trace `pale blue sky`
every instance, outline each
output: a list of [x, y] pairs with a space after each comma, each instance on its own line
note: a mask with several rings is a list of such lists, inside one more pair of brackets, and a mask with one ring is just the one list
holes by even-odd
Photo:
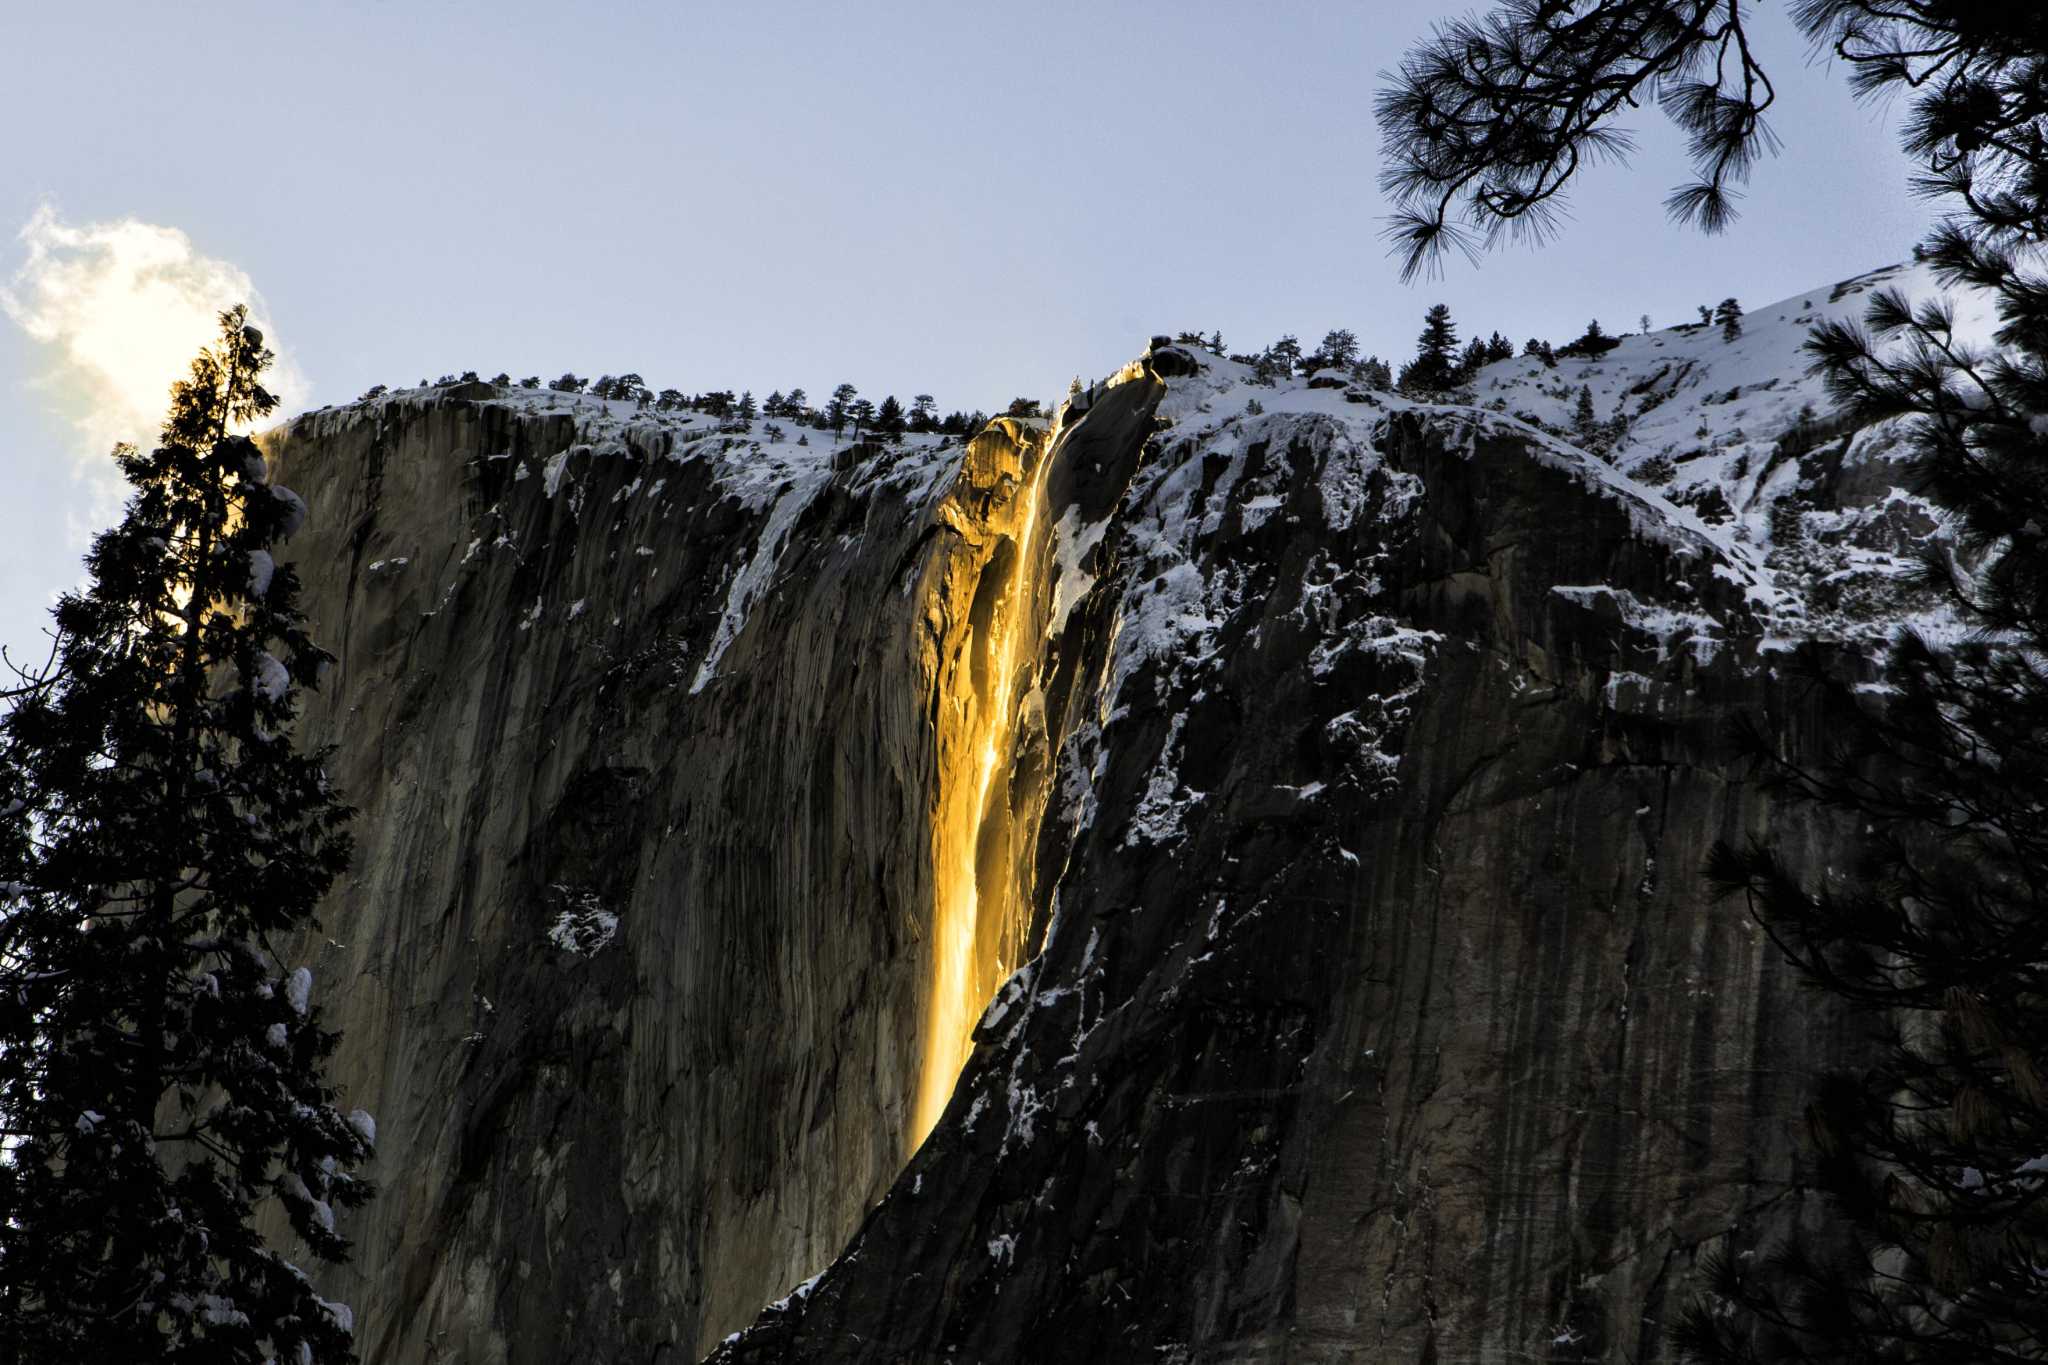
[[[945, 408], [989, 407], [1114, 369], [1159, 329], [1220, 328], [1235, 350], [1346, 325], [1389, 358], [1408, 353], [1426, 306], [1445, 300], [1464, 330], [1568, 340], [1595, 314], [1613, 331], [1681, 321], [1725, 294], [1761, 304], [1905, 257], [1925, 222], [1882, 112], [1860, 108], [1774, 13], [1762, 41], [1781, 95], [1782, 156], [1761, 166], [1736, 229], [1714, 240], [1668, 226], [1658, 204], [1685, 173], [1661, 116], [1643, 112], [1636, 165], [1589, 175], [1560, 241], [1404, 287], [1382, 248], [1372, 96], [1382, 72], [1438, 18], [1475, 8], [1451, 3], [732, 4], [291, 3], [25, 4], [11, 10], [0, 70], [0, 284], [26, 260], [12, 233], [46, 202], [71, 226], [131, 218], [184, 231], [195, 249], [251, 276], [316, 405], [450, 371], [637, 371], [659, 386], [827, 389], [844, 378], [873, 394], [931, 391]], [[75, 427], [37, 380], [53, 353], [0, 316], [0, 641], [29, 643], [52, 591], [72, 581], [91, 509]]]

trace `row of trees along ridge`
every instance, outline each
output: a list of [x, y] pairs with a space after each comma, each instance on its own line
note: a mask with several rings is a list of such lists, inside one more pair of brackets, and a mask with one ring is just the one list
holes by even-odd
[[[504, 388], [593, 396], [663, 413], [697, 413], [725, 422], [744, 424], [761, 418], [857, 438], [866, 433], [891, 441], [909, 435], [936, 434], [953, 437], [972, 436], [990, 421], [987, 413], [977, 410], [939, 414], [933, 395], [915, 394], [908, 406], [889, 394], [879, 404], [861, 395], [852, 383], [840, 383], [823, 406], [812, 406], [805, 389], [776, 390], [758, 402], [752, 391], [710, 390], [689, 395], [675, 388], [651, 389], [638, 374], [604, 375], [593, 381], [568, 372], [544, 385], [535, 375], [513, 381], [506, 372], [482, 381], [475, 370], [445, 376], [431, 384], [422, 378], [418, 389], [487, 383]], [[1038, 415], [1038, 401], [1019, 398], [1007, 408], [1008, 415]], [[374, 400], [390, 391], [379, 384], [361, 394], [361, 401]]]

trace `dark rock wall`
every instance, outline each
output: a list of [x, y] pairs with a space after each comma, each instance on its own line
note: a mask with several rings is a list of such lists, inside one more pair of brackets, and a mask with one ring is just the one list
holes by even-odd
[[1496, 440], [1446, 459], [1439, 431], [1410, 427], [1392, 432], [1389, 460], [1421, 472], [1427, 487], [1416, 559], [1396, 595], [1446, 634], [1431, 685], [1415, 695], [1396, 799], [1364, 814], [1358, 841], [1372, 851], [1333, 948], [1332, 1013], [1315, 1058], [1319, 1105], [1305, 1142], [1304, 1202], [1291, 1319], [1272, 1339], [1279, 1358], [1663, 1359], [1658, 1329], [1682, 1307], [1695, 1254], [1741, 1209], [1783, 1198], [1809, 1069], [1842, 1045], [1811, 997], [1797, 991], [1739, 905], [1709, 903], [1699, 875], [1711, 843], [1763, 829], [1821, 861], [1840, 839], [1805, 812], [1773, 810], [1729, 759], [1728, 730], [1739, 713], [1759, 718], [1787, 744], [1812, 751], [1825, 729], [1801, 686], [1781, 682], [1740, 631], [1705, 663], [1680, 641], [1657, 645], [1548, 591], [1553, 584], [1613, 584], [1739, 625], [1742, 609], [1707, 560], [1634, 533], [1622, 510]]
[[[1748, 714], [1796, 749], [1825, 729], [1713, 551], [1571, 451], [1476, 412], [1321, 408], [1201, 424], [1202, 363], [1168, 350], [1100, 392], [1051, 439], [1014, 422], [950, 452], [845, 450], [828, 463], [474, 399], [414, 399], [304, 418], [271, 446], [316, 519], [294, 547], [321, 637], [343, 660], [306, 730], [340, 745], [335, 777], [361, 810], [359, 864], [308, 952], [345, 1040], [340, 1075], [381, 1124], [383, 1197], [354, 1224], [360, 1260], [348, 1283], [368, 1361], [737, 1361], [1656, 1360], [1698, 1253], [1742, 1206], [1783, 1205], [1806, 1069], [1844, 1046], [1839, 1027], [1794, 990], [1737, 905], [1712, 905], [1696, 873], [1711, 842], [1765, 827], [1824, 864], [1841, 837], [1763, 799], [1732, 757], [1727, 725]], [[1017, 497], [1042, 456], [1051, 541], [1023, 566], [1041, 635], [1001, 789], [1013, 823], [983, 839], [983, 874], [1015, 877], [1031, 912], [1027, 942], [986, 942], [986, 955], [1036, 954], [995, 996], [943, 1121], [906, 1167], [931, 985], [932, 822], [959, 743], [945, 721], [946, 681], [972, 665], [991, 576], [1015, 573]]]
[[[1807, 1067], [1842, 1046], [1836, 1027], [1794, 991], [1739, 906], [1710, 904], [1697, 873], [1712, 841], [1763, 827], [1823, 860], [1838, 840], [1803, 814], [1771, 810], [1732, 760], [1726, 727], [1741, 711], [1798, 747], [1825, 724], [1759, 653], [1742, 598], [1704, 543], [1657, 526], [1650, 508], [1513, 430], [1467, 415], [1393, 415], [1363, 451], [1354, 426], [1317, 417], [1268, 422], [1231, 443], [1165, 435], [1120, 463], [1129, 486], [1093, 559], [1098, 587], [1049, 645], [1048, 672], [1098, 681], [1106, 720], [1069, 728], [1060, 764], [1088, 793], [1049, 819], [1041, 853], [1060, 869], [1042, 954], [999, 994], [946, 1119], [832, 1269], [716, 1357], [722, 1361], [1655, 1360], [1700, 1251], [1738, 1209], [1784, 1201]], [[1180, 572], [1198, 573], [1204, 625], [1152, 649], [1126, 643]], [[1180, 815], [1157, 810], [1162, 771]]]

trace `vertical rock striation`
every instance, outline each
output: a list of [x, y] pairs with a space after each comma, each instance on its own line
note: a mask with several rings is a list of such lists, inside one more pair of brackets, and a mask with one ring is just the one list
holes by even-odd
[[488, 389], [413, 396], [303, 418], [270, 439], [273, 461], [315, 509], [315, 525], [294, 544], [312, 615], [342, 665], [304, 722], [309, 736], [339, 745], [334, 777], [361, 811], [355, 872], [324, 913], [332, 936], [305, 945], [347, 1038], [336, 1075], [381, 1121], [383, 1195], [356, 1225], [355, 1300], [366, 1359], [382, 1362], [694, 1359], [778, 1290], [824, 1266], [897, 1171], [909, 1146], [930, 1004], [933, 817], [948, 749], [941, 683], [987, 654], [990, 583], [1011, 572], [1010, 525], [1043, 436], [1027, 424], [999, 422], [966, 450], [802, 450], [579, 408], [494, 400]]

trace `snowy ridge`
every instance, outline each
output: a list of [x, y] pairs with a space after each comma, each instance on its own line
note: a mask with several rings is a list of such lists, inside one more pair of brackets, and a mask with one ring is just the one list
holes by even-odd
[[1287, 428], [1290, 419], [1312, 416], [1328, 419], [1344, 431], [1346, 440], [1364, 449], [1376, 449], [1383, 438], [1387, 416], [1402, 412], [1421, 412], [1462, 424], [1460, 445], [1469, 453], [1482, 435], [1510, 434], [1528, 443], [1533, 459], [1574, 475], [1593, 490], [1627, 508], [1636, 532], [1685, 551], [1726, 558], [1750, 581], [1763, 582], [1765, 574], [1758, 557], [1729, 541], [1694, 511], [1585, 450], [1549, 428], [1493, 407], [1455, 401], [1456, 394], [1441, 403], [1419, 400], [1392, 391], [1309, 386], [1300, 380], [1269, 385], [1257, 381], [1250, 366], [1200, 353], [1198, 376], [1175, 380], [1159, 411], [1179, 431], [1206, 441], [1245, 431], [1246, 422], [1260, 422], [1259, 440]]
[[[1876, 291], [1895, 290], [1914, 302], [1944, 294], [1953, 302], [1957, 339], [1970, 346], [1989, 347], [1996, 324], [1994, 300], [1979, 292], [1943, 289], [1927, 265], [1892, 265], [1747, 311], [1738, 336], [1728, 340], [1718, 325], [1696, 322], [1623, 338], [1595, 358], [1559, 358], [1553, 367], [1526, 355], [1484, 367], [1465, 392], [1473, 403], [1595, 452], [1599, 463], [1652, 499], [1669, 519], [1703, 536], [1750, 585], [1752, 600], [1775, 632], [1787, 638], [1866, 638], [1886, 636], [1899, 620], [1933, 609], [1895, 583], [1922, 542], [1945, 535], [1939, 513], [1907, 487], [1900, 433], [1888, 426], [1845, 430], [1804, 348], [1812, 326], [1829, 321], [1860, 323]], [[1596, 426], [1584, 430], [1576, 417], [1582, 391], [1589, 396]]]
[[[1925, 265], [1895, 265], [1748, 310], [1739, 337], [1726, 341], [1718, 325], [1696, 322], [1625, 337], [1600, 356], [1546, 362], [1530, 355], [1493, 363], [1440, 402], [1421, 402], [1395, 393], [1329, 386], [1333, 370], [1308, 380], [1259, 381], [1250, 367], [1189, 349], [1199, 372], [1174, 378], [1159, 411], [1178, 433], [1206, 439], [1253, 439], [1259, 419], [1328, 417], [1368, 449], [1389, 414], [1420, 408], [1469, 421], [1469, 440], [1507, 430], [1529, 439], [1537, 454], [1628, 507], [1637, 532], [1714, 557], [1779, 634], [1791, 639], [1883, 636], [1895, 619], [1931, 608], [1895, 585], [1921, 542], [1944, 534], [1937, 513], [1905, 486], [1899, 434], [1889, 429], [1842, 431], [1803, 350], [1810, 326], [1826, 320], [1859, 321], [1877, 289], [1895, 289], [1916, 300], [1944, 292]], [[293, 427], [316, 438], [456, 399], [571, 424], [573, 440], [540, 465], [515, 471], [581, 512], [581, 471], [598, 461], [635, 454], [673, 462], [710, 461], [720, 488], [766, 519], [759, 543], [730, 569], [718, 639], [729, 644], [777, 562], [779, 538], [827, 483], [851, 442], [799, 427], [656, 409], [630, 400], [472, 382], [395, 391], [300, 416]], [[913, 434], [880, 454], [868, 453], [850, 483], [887, 478], [919, 505], [937, 496], [957, 463], [958, 438]], [[1063, 523], [1057, 615], [1062, 620], [1091, 580], [1081, 566], [1100, 528]], [[1954, 290], [1957, 335], [1968, 344], [1986, 345], [1995, 326], [1992, 299]], [[1146, 373], [1141, 360], [1075, 393], [1052, 421], [1054, 431], [1083, 416], [1103, 394]], [[1249, 520], [1275, 511], [1270, 491], [1245, 489], [1241, 512]], [[662, 484], [658, 465], [627, 493], [658, 498]], [[694, 681], [707, 684], [722, 648], [713, 648]], [[1582, 390], [1595, 413], [1590, 430], [1577, 419]], [[509, 548], [486, 530], [479, 545]]]
[[[1914, 301], [1945, 294], [1953, 303], [1956, 335], [1966, 346], [1989, 347], [1996, 324], [1994, 301], [1983, 293], [1945, 290], [1925, 265], [1895, 265], [1750, 310], [1733, 340], [1717, 325], [1697, 322], [1621, 338], [1612, 349], [1590, 358], [1517, 357], [1484, 367], [1468, 385], [1430, 403], [1391, 392], [1332, 384], [1333, 370], [1309, 380], [1260, 381], [1251, 367], [1185, 348], [1199, 372], [1173, 380], [1159, 414], [1204, 444], [1271, 436], [1274, 422], [1328, 419], [1364, 448], [1377, 446], [1388, 416], [1409, 410], [1465, 425], [1455, 444], [1471, 453], [1483, 438], [1513, 433], [1532, 456], [1626, 508], [1635, 532], [1711, 562], [1716, 575], [1736, 584], [1777, 639], [1883, 639], [1904, 619], [1941, 637], [1955, 628], [1938, 602], [1899, 583], [1923, 543], [1947, 536], [1940, 513], [1907, 486], [1903, 437], [1892, 425], [1850, 430], [1840, 420], [1804, 349], [1811, 327], [1825, 321], [1860, 322], [1875, 292], [1894, 289]], [[1271, 513], [1270, 494], [1247, 488], [1240, 509], [1247, 519]], [[1583, 390], [1595, 415], [1590, 427], [1577, 419]]]
[[[1661, 456], [1688, 467], [1665, 482], [1676, 491], [1705, 486], [1714, 478], [1725, 488], [1756, 491], [1755, 476], [1736, 475], [1732, 469], [1743, 453], [1760, 453], [1806, 420], [1825, 418], [1831, 406], [1821, 379], [1807, 372], [1811, 358], [1803, 351], [1811, 326], [1828, 320], [1860, 323], [1874, 293], [1889, 288], [1914, 301], [1945, 292], [1926, 265], [1893, 265], [1750, 310], [1742, 319], [1740, 336], [1725, 341], [1719, 326], [1697, 322], [1621, 338], [1614, 348], [1592, 358], [1560, 358], [1554, 369], [1527, 355], [1486, 366], [1472, 386], [1475, 400], [1561, 432], [1571, 432], [1578, 390], [1590, 388], [1597, 418], [1609, 422], [1619, 411], [1628, 423], [1609, 451], [1615, 464], [1632, 473]], [[1953, 291], [1958, 337], [1968, 344], [1988, 346], [1996, 321], [1990, 296]]]
[[[682, 411], [663, 411], [628, 400], [478, 383], [390, 391], [352, 404], [323, 408], [301, 415], [290, 424], [296, 434], [326, 438], [368, 423], [380, 426], [398, 413], [423, 411], [449, 401], [465, 401], [530, 418], [560, 417], [571, 424], [572, 442], [536, 468], [525, 469], [518, 477], [540, 476], [551, 499], [576, 482], [573, 467], [580, 460], [602, 460], [644, 451], [678, 463], [699, 459], [713, 460], [721, 485], [756, 511], [775, 502], [790, 479], [827, 473], [855, 442], [851, 438], [760, 418], [748, 421]], [[958, 437], [910, 433], [876, 456], [868, 436], [863, 443], [874, 476], [935, 478], [951, 466], [933, 461], [934, 454], [961, 445]]]
[[[1764, 557], [1688, 507], [1548, 429], [1495, 408], [1453, 401], [1427, 402], [1389, 391], [1309, 386], [1303, 382], [1259, 383], [1249, 366], [1199, 353], [1197, 375], [1173, 380], [1159, 413], [1173, 424], [1168, 441], [1187, 440], [1206, 454], [1228, 454], [1231, 461], [1217, 488], [1237, 491], [1237, 515], [1254, 526], [1279, 506], [1272, 488], [1257, 480], [1237, 487], [1246, 449], [1309, 435], [1336, 452], [1320, 475], [1322, 519], [1331, 532], [1349, 532], [1369, 476], [1377, 470], [1390, 416], [1417, 412], [1446, 427], [1448, 448], [1476, 459], [1482, 439], [1513, 438], [1519, 456], [1570, 475], [1596, 495], [1624, 509], [1636, 534], [1712, 564], [1717, 574], [1740, 586], [1759, 611], [1777, 607], [1785, 596]], [[1419, 482], [1396, 486], [1381, 515], [1397, 521], [1408, 509], [1401, 495], [1419, 496]], [[1213, 504], [1204, 528], [1213, 531], [1222, 512]]]

